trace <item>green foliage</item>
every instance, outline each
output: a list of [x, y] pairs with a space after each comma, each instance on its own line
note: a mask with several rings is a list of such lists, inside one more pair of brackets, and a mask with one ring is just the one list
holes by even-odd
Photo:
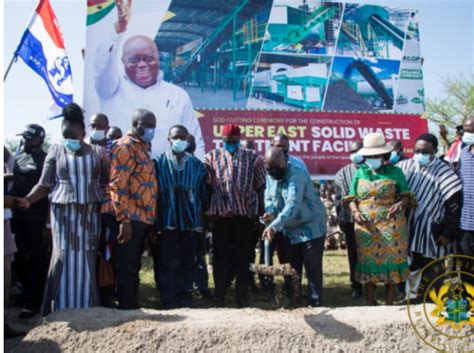
[[448, 127], [453, 128], [458, 125], [462, 125], [469, 116], [474, 116], [474, 73], [468, 76], [446, 77], [442, 79], [441, 84], [443, 85], [446, 97], [437, 99], [427, 99], [426, 110], [428, 119], [436, 123], [445, 125]]
[[[21, 141], [21, 137], [16, 137], [18, 138], [11, 138], [5, 139], [4, 145], [14, 156], [19, 146]], [[48, 153], [49, 148], [54, 144], [52, 144], [50, 135], [46, 135], [43, 145], [43, 150]]]

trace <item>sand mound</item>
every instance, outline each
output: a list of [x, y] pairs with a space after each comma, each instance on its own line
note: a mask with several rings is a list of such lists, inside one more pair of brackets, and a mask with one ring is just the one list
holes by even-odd
[[406, 308], [401, 306], [387, 307], [380, 307], [308, 308], [293, 310], [264, 311], [257, 309], [184, 309], [169, 311], [141, 310], [131, 311], [123, 311], [100, 308], [89, 310], [72, 310], [53, 314], [46, 318], [44, 323], [32, 330], [20, 344], [14, 348], [13, 352], [100, 352], [203, 351], [277, 351], [290, 352], [297, 351], [358, 352], [377, 351], [383, 352], [416, 351], [430, 351], [415, 334], [409, 324]]

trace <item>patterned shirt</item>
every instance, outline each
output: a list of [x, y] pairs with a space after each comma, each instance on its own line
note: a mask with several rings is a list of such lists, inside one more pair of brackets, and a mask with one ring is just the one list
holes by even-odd
[[265, 192], [265, 212], [273, 215], [274, 219], [270, 225], [278, 232], [282, 231], [285, 236], [289, 238], [291, 244], [295, 244], [308, 241], [317, 238], [323, 237], [326, 232], [326, 210], [314, 188], [311, 178], [299, 167], [293, 163], [289, 163], [287, 172], [284, 178], [280, 182], [267, 175], [267, 181]]
[[169, 229], [175, 229], [181, 231], [202, 229], [202, 225], [203, 207], [205, 202], [206, 192], [207, 171], [203, 163], [196, 157], [187, 153], [178, 161], [176, 157], [171, 151], [168, 151], [155, 159], [155, 165], [160, 193], [158, 199], [158, 230]]
[[[449, 165], [435, 157], [431, 162], [424, 166], [420, 166], [414, 159], [409, 159], [402, 162], [398, 165], [402, 170], [406, 177], [408, 186], [411, 192], [416, 196], [418, 207], [410, 209], [408, 223], [410, 234], [410, 238], [409, 251], [419, 253], [428, 258], [439, 258], [453, 252], [452, 243], [447, 246], [438, 246], [434, 241], [432, 228], [435, 223], [439, 223], [443, 224], [443, 228], [442, 235], [448, 238], [453, 237], [458, 225], [460, 216], [459, 207], [460, 196], [456, 197], [462, 190], [461, 181]], [[454, 211], [452, 206], [453, 200], [455, 204]]]
[[206, 155], [204, 162], [209, 173], [212, 193], [210, 207], [208, 214], [212, 216], [226, 217], [237, 216], [254, 217], [258, 215], [258, 193], [265, 185], [265, 177], [266, 173], [264, 167], [263, 158], [258, 156], [254, 151], [239, 148], [233, 156], [224, 149], [221, 148], [213, 150]]
[[458, 169], [460, 178], [463, 186], [463, 197], [461, 213], [460, 228], [464, 230], [474, 231], [474, 154], [470, 150], [471, 145], [461, 150]]
[[354, 177], [357, 172], [356, 164], [352, 163], [345, 166], [338, 171], [335, 177], [336, 191], [336, 210], [339, 218], [339, 222], [352, 223], [354, 222], [353, 218], [349, 209], [342, 204], [342, 200], [349, 195], [351, 184]]
[[110, 157], [111, 161], [110, 182], [110, 195], [118, 222], [131, 220], [138, 221], [149, 224], [154, 224], [156, 217], [156, 202], [158, 189], [153, 162], [150, 158], [148, 151], [149, 145], [133, 135], [129, 133], [114, 144]]

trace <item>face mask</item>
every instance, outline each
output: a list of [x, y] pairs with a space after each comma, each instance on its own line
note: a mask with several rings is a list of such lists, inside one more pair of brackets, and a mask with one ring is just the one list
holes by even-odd
[[90, 135], [90, 138], [94, 141], [102, 141], [105, 137], [105, 130], [99, 130], [93, 129]]
[[396, 151], [392, 151], [390, 157], [389, 161], [390, 161], [391, 164], [396, 164], [400, 160], [400, 156]]
[[367, 158], [365, 162], [368, 165], [370, 169], [375, 170], [379, 169], [382, 165], [382, 162], [380, 158], [375, 159], [371, 159]]
[[286, 171], [282, 168], [277, 167], [277, 168], [268, 169], [268, 171], [267, 171], [270, 176], [276, 180], [280, 180], [283, 179], [286, 173]]
[[179, 153], [181, 153], [185, 151], [188, 146], [188, 142], [186, 140], [182, 140], [178, 139], [179, 140], [172, 140], [171, 150], [174, 152]]
[[361, 155], [357, 153], [352, 153], [350, 156], [351, 161], [355, 164], [359, 165], [364, 162], [364, 157]]
[[147, 128], [143, 130], [145, 131], [143, 135], [141, 135], [142, 140], [144, 140], [146, 142], [151, 142], [153, 140], [155, 132], [155, 129], [153, 128]]
[[474, 143], [474, 133], [464, 132], [462, 139], [463, 142], [468, 145], [473, 145]]
[[232, 154], [236, 152], [238, 149], [240, 145], [240, 142], [234, 143], [230, 143], [224, 142], [224, 147], [228, 152]]
[[72, 139], [64, 139], [64, 144], [65, 146], [69, 151], [74, 152], [78, 151], [81, 147], [80, 140]]
[[413, 158], [419, 165], [424, 166], [430, 163], [431, 159], [431, 155], [429, 154], [416, 153]]

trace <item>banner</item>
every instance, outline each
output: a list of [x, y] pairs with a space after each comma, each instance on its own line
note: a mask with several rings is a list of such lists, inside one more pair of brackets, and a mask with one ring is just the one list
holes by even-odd
[[[84, 104], [87, 115], [102, 112], [108, 116], [110, 123], [126, 131], [130, 129], [132, 115], [139, 107], [151, 110], [157, 118], [157, 130], [152, 145], [152, 155], [166, 151], [168, 129], [175, 124], [185, 125], [196, 138], [196, 155], [202, 157], [210, 147], [197, 111], [212, 109], [250, 109], [249, 116], [256, 114], [254, 110], [283, 111], [287, 119], [298, 119], [302, 113], [340, 111], [353, 112], [352, 118], [365, 121], [364, 114], [369, 112], [378, 117], [369, 121], [375, 126], [393, 118], [381, 113], [421, 114], [424, 109], [424, 94], [416, 10], [382, 5], [370, 5], [312, 0], [164, 0], [159, 1], [131, 0], [89, 0], [85, 57]], [[401, 119], [409, 118], [393, 115]]]
[[280, 110], [199, 110], [200, 115], [199, 119], [207, 150], [222, 147], [222, 127], [226, 124], [232, 123], [240, 126], [242, 134], [241, 139], [249, 140], [253, 142], [256, 152], [263, 155], [270, 146], [271, 139], [278, 134], [286, 134], [290, 139], [290, 154], [302, 158], [312, 176], [320, 178], [332, 178], [339, 169], [350, 163], [349, 154], [351, 143], [356, 140], [362, 140], [365, 135], [372, 132], [380, 132], [384, 134], [386, 141], [399, 140], [403, 143], [405, 153], [411, 157], [416, 139], [419, 135], [427, 132], [427, 120], [417, 115], [371, 113], [367, 114], [327, 112], [302, 112], [292, 115]]

